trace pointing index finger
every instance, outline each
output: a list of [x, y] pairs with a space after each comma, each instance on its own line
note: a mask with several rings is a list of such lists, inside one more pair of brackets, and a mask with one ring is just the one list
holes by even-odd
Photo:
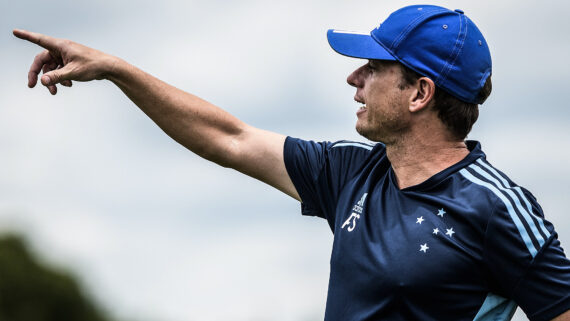
[[13, 29], [13, 35], [21, 39], [29, 41], [42, 47], [49, 50], [57, 51], [57, 39], [49, 36], [38, 33], [28, 31], [19, 29]]

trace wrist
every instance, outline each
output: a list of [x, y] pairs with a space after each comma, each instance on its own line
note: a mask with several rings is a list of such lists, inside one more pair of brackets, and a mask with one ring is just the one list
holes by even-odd
[[124, 74], [127, 68], [128, 64], [127, 62], [117, 57], [108, 55], [110, 56], [106, 57], [103, 70], [104, 70], [101, 76], [101, 79], [106, 79], [115, 82]]

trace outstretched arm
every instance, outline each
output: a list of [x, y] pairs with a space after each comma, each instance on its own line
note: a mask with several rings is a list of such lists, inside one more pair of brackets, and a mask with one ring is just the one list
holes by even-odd
[[118, 86], [130, 99], [173, 139], [200, 156], [223, 166], [232, 168], [266, 183], [299, 200], [298, 194], [286, 171], [283, 158], [283, 149], [285, 136], [255, 128], [246, 124], [225, 111], [202, 99], [171, 86], [118, 58], [68, 40], [54, 38], [41, 34], [20, 30], [14, 30], [14, 36], [29, 41], [47, 49], [36, 56], [28, 74], [28, 87], [34, 87], [42, 70], [41, 82], [53, 94], [57, 93], [57, 84], [72, 86], [71, 81], [90, 81], [96, 79], [108, 79]]

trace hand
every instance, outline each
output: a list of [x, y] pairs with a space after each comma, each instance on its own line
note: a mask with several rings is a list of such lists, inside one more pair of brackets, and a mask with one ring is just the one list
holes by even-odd
[[71, 87], [73, 81], [90, 81], [96, 79], [103, 79], [111, 73], [118, 60], [117, 58], [96, 50], [68, 40], [60, 39], [37, 33], [17, 29], [12, 32], [17, 37], [29, 41], [46, 49], [35, 57], [28, 74], [28, 85], [31, 89], [36, 85], [39, 73], [43, 72], [41, 79], [41, 83], [48, 88], [51, 94], [55, 95], [57, 91], [56, 83], [64, 86]]

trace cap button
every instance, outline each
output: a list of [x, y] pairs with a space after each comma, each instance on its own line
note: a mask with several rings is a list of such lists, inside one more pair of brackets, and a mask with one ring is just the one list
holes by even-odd
[[464, 11], [460, 9], [455, 9], [455, 12], [462, 14], [464, 14]]

